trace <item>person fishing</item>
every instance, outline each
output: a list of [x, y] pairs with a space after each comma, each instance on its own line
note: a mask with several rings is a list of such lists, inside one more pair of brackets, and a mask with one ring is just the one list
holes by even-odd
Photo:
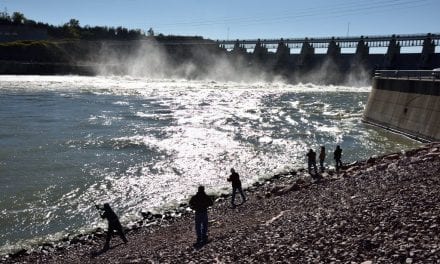
[[235, 199], [236, 191], [238, 190], [240, 194], [242, 199], [242, 203], [244, 203], [246, 200], [245, 196], [242, 189], [242, 186], [239, 174], [232, 168], [230, 170], [231, 173], [227, 180], [227, 181], [231, 182], [232, 186], [232, 192], [231, 203], [232, 207], [235, 207]]
[[97, 205], [96, 204], [96, 208], [100, 211], [100, 215], [102, 219], [107, 219], [108, 223], [108, 228], [105, 246], [104, 245], [104, 250], [108, 250], [110, 241], [113, 235], [113, 232], [116, 231], [123, 241], [126, 243], [128, 242], [123, 231], [121, 224], [118, 217], [114, 211], [112, 209], [108, 203], [104, 203], [102, 208]]

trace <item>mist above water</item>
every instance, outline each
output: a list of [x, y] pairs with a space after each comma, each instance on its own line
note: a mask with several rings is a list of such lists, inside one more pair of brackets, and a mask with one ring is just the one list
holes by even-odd
[[212, 45], [190, 45], [166, 46], [153, 42], [141, 42], [130, 47], [130, 50], [121, 50], [121, 47], [104, 46], [100, 52], [101, 56], [98, 60], [100, 65], [97, 69], [98, 75], [127, 75], [136, 77], [157, 78], [161, 79], [166, 78], [192, 79], [205, 80], [229, 81], [259, 82], [268, 80], [269, 75], [254, 67], [248, 67], [241, 56], [231, 59], [217, 47]]
[[193, 44], [169, 45], [163, 45], [152, 40], [147, 42], [137, 42], [137, 44], [118, 44], [110, 43], [104, 44], [99, 53], [96, 71], [98, 75], [125, 75], [146, 78], [174, 78], [190, 80], [211, 80], [225, 82], [229, 81], [253, 83], [258, 82], [277, 82], [327, 84], [341, 84], [347, 86], [364, 87], [369, 85], [371, 76], [369, 72], [361, 65], [343, 71], [336, 59], [326, 58], [323, 63], [307, 70], [293, 70], [289, 64], [279, 65], [274, 54], [268, 56], [263, 60], [254, 58], [252, 54], [238, 51], [227, 51], [214, 45]]

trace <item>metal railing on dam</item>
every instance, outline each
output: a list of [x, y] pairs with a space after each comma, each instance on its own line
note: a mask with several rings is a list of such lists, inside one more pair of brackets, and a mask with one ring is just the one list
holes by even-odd
[[374, 77], [383, 78], [390, 79], [388, 78], [407, 79], [428, 80], [439, 81], [440, 83], [440, 69], [436, 70], [376, 70], [374, 74]]
[[328, 48], [331, 43], [334, 43], [341, 48], [356, 48], [360, 41], [362, 41], [370, 47], [386, 47], [390, 46], [390, 43], [394, 43], [402, 47], [420, 47], [427, 44], [424, 43], [428, 39], [433, 45], [440, 45], [440, 33], [433, 34], [429, 33], [427, 34], [390, 35], [355, 36], [351, 37], [331, 37], [307, 38], [268, 39], [228, 40], [217, 40], [216, 43], [227, 49], [232, 48], [237, 45], [239, 45], [247, 49], [251, 49], [258, 44], [270, 49], [276, 49], [280, 43], [285, 43], [283, 44], [290, 48], [302, 48], [303, 44], [307, 43], [314, 48]]

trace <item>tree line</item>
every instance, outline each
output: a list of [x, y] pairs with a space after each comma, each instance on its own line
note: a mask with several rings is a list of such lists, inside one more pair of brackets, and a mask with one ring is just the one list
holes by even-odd
[[152, 28], [149, 29], [146, 34], [140, 29], [129, 29], [122, 27], [92, 26], [86, 25], [81, 27], [79, 20], [75, 19], [71, 19], [65, 24], [57, 26], [48, 24], [48, 23], [39, 22], [26, 18], [21, 12], [13, 12], [11, 16], [6, 12], [0, 12], [0, 25], [7, 25], [24, 26], [32, 28], [46, 29], [50, 38], [57, 39], [73, 39], [96, 40], [133, 40], [144, 39], [150, 36], [154, 36], [154, 32]]

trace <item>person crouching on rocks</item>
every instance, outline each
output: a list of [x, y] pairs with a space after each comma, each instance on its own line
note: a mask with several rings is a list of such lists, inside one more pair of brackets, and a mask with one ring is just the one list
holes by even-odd
[[190, 199], [189, 204], [191, 209], [195, 210], [195, 227], [196, 231], [197, 239], [195, 246], [206, 244], [208, 241], [208, 215], [207, 211], [208, 207], [213, 206], [213, 201], [205, 192], [204, 186], [198, 186], [198, 192]]
[[230, 171], [231, 173], [227, 180], [228, 181], [232, 183], [232, 192], [231, 203], [232, 207], [235, 207], [235, 199], [236, 191], [238, 190], [240, 194], [242, 199], [242, 203], [244, 203], [246, 200], [245, 196], [243, 192], [239, 174], [238, 174], [232, 167]]
[[107, 219], [108, 223], [108, 228], [105, 246], [104, 245], [104, 250], [108, 250], [109, 248], [109, 244], [112, 237], [114, 231], [117, 231], [118, 234], [124, 242], [125, 243], [129, 242], [128, 241], [125, 236], [120, 222], [118, 217], [112, 209], [108, 203], [105, 203], [102, 208], [97, 206], [97, 208], [101, 211], [100, 214], [101, 218], [106, 219]]

